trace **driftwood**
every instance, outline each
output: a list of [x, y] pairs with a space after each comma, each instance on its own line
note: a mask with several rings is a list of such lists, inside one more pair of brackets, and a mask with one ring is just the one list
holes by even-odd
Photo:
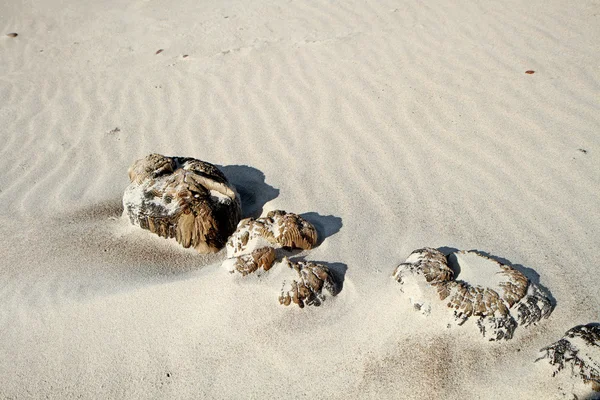
[[317, 243], [317, 232], [313, 225], [298, 215], [280, 210], [276, 210], [268, 213], [266, 217], [256, 218], [258, 219], [248, 218], [240, 221], [236, 230], [227, 243], [227, 251], [228, 257], [232, 257], [250, 252], [257, 248], [265, 246], [269, 246], [277, 248], [289, 248], [312, 249]]
[[228, 269], [232, 273], [237, 272], [244, 276], [257, 271], [268, 271], [273, 266], [276, 257], [276, 253], [274, 249], [270, 247], [263, 247], [253, 251], [249, 254], [245, 254], [234, 258], [226, 260]]
[[287, 306], [293, 303], [302, 308], [306, 305], [310, 305], [319, 306], [326, 299], [325, 290], [333, 296], [337, 295], [337, 288], [328, 268], [323, 265], [310, 262], [294, 262], [284, 259], [285, 267], [289, 268], [292, 276], [288, 280], [284, 281], [279, 299], [279, 303]]
[[577, 326], [567, 331], [562, 339], [540, 350], [544, 354], [537, 361], [544, 359], [548, 359], [549, 363], [556, 367], [553, 373], [553, 377], [566, 367], [570, 367], [572, 376], [578, 376], [586, 383], [591, 384], [594, 391], [600, 391], [600, 325], [596, 324], [590, 324]]
[[[460, 325], [464, 324], [469, 318], [474, 317], [481, 334], [490, 340], [511, 339], [517, 326], [527, 326], [549, 316], [552, 310], [550, 299], [520, 272], [513, 268], [474, 252], [456, 252], [449, 256], [463, 270], [482, 263], [487, 267], [480, 273], [484, 273], [488, 267], [494, 276], [486, 277], [495, 284], [489, 287], [455, 279], [453, 270], [448, 264], [448, 258], [436, 249], [425, 248], [414, 251], [405, 262], [397, 267], [393, 274], [394, 278], [401, 284], [403, 292], [408, 294], [415, 308], [427, 315], [436, 304], [444, 304], [453, 311], [454, 320]], [[430, 296], [433, 292], [438, 296]]]
[[215, 252], [222, 248], [240, 220], [241, 212], [240, 198], [234, 188], [219, 169], [212, 164], [191, 158], [175, 157], [168, 157], [157, 154], [152, 154], [135, 162], [129, 169], [129, 176], [131, 183], [126, 189], [123, 199], [124, 208], [132, 224], [136, 225], [166, 238], [174, 238], [185, 248], [192, 247], [201, 253]]
[[[244, 276], [250, 273], [261, 273], [270, 269], [276, 257], [275, 249], [279, 248], [292, 249], [296, 248], [305, 249], [312, 249], [318, 242], [317, 232], [313, 225], [298, 215], [279, 210], [268, 212], [266, 217], [254, 219], [250, 218], [240, 221], [236, 230], [226, 243], [228, 259], [222, 264], [232, 273], [238, 272]], [[283, 273], [289, 273], [290, 277], [284, 281], [279, 299], [280, 304], [286, 305], [295, 304], [301, 308], [312, 305], [319, 306], [326, 298], [325, 291], [334, 297], [337, 293], [335, 282], [327, 266], [310, 262], [291, 262], [285, 257], [278, 268], [284, 268]]]
[[229, 238], [226, 245], [228, 258], [223, 264], [230, 272], [240, 272], [244, 276], [260, 269], [266, 271], [270, 269], [276, 258], [275, 248], [295, 248], [310, 249], [317, 243], [317, 235], [315, 227], [298, 215], [279, 210], [268, 212], [266, 217], [256, 219], [248, 218], [240, 221], [236, 230]]

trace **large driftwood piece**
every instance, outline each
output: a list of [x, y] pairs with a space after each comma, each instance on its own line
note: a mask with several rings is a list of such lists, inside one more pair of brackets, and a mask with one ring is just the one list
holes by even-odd
[[586, 383], [590, 383], [594, 391], [600, 391], [600, 325], [596, 324], [589, 324], [575, 327], [566, 332], [563, 338], [552, 344], [542, 349], [543, 355], [535, 361], [542, 359], [548, 359], [549, 363], [555, 367], [553, 376], [569, 366], [572, 376], [578, 376]]
[[[425, 314], [429, 314], [432, 308], [444, 304], [452, 311], [455, 322], [459, 325], [464, 324], [469, 318], [474, 317], [481, 334], [490, 340], [511, 339], [517, 326], [527, 326], [549, 316], [552, 310], [550, 299], [534, 284], [518, 270], [473, 252], [457, 252], [450, 255], [456, 259], [467, 257], [491, 265], [494, 276], [488, 278], [495, 283], [490, 287], [475, 284], [462, 280], [455, 280], [453, 269], [448, 265], [448, 258], [436, 249], [425, 248], [414, 251], [405, 262], [395, 269], [393, 276], [402, 286], [402, 290], [409, 296], [414, 307]], [[470, 267], [467, 262], [459, 267], [464, 269]]]
[[192, 247], [201, 253], [215, 252], [222, 248], [240, 220], [241, 208], [239, 197], [234, 188], [219, 169], [212, 164], [191, 158], [175, 157], [168, 157], [157, 154], [152, 154], [135, 162], [129, 169], [129, 176], [131, 183], [126, 189], [123, 199], [124, 208], [132, 224], [136, 225], [166, 238], [174, 238], [185, 248]]

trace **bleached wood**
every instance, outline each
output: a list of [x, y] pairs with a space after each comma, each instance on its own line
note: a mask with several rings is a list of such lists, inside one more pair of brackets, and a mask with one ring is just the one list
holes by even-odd
[[129, 169], [129, 176], [131, 183], [126, 189], [123, 199], [123, 205], [131, 223], [166, 238], [174, 238], [185, 248], [192, 247], [201, 253], [210, 253], [220, 250], [239, 222], [241, 214], [241, 203], [236, 191], [217, 167], [209, 163], [191, 158], [175, 157], [168, 157], [157, 154], [152, 154], [135, 162]]
[[[552, 310], [550, 299], [533, 283], [519, 271], [475, 252], [455, 252], [448, 257], [458, 261], [461, 272], [457, 280], [448, 263], [448, 258], [436, 249], [425, 248], [414, 251], [405, 262], [395, 269], [393, 276], [402, 286], [402, 290], [407, 293], [416, 309], [428, 315], [433, 307], [445, 304], [452, 311], [454, 320], [459, 325], [464, 324], [469, 318], [474, 317], [481, 334], [491, 340], [511, 339], [517, 326], [527, 326], [549, 316]], [[481, 281], [490, 283], [491, 286], [483, 286], [476, 283], [460, 279], [462, 275], [478, 276]], [[469, 268], [479, 268], [475, 271], [468, 271]]]

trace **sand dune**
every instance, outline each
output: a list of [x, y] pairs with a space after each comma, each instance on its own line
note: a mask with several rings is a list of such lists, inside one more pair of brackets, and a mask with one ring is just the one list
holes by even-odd
[[[315, 1], [184, 1], [173, 4], [155, 0], [98, 4], [48, 1], [43, 4], [4, 4], [0, 18], [0, 204], [0, 282], [0, 365], [2, 398], [269, 398], [274, 397], [555, 399], [591, 396], [589, 387], [562, 374], [552, 379], [550, 366], [534, 362], [538, 352], [575, 325], [599, 321], [598, 189], [600, 182], [600, 61], [597, 49], [599, 7], [594, 1], [548, 1], [488, 3]], [[319, 308], [298, 310], [278, 305], [279, 278], [275, 272], [260, 279], [234, 279], [219, 267], [226, 252], [204, 257], [130, 226], [120, 213], [129, 164], [151, 152], [198, 158], [219, 165], [242, 195], [244, 215], [256, 217], [276, 208], [299, 213], [315, 225], [324, 238], [317, 248], [296, 256], [331, 266], [343, 280], [343, 291]], [[551, 292], [557, 304], [549, 320], [520, 331], [507, 343], [488, 343], [476, 334], [412, 313], [390, 274], [415, 249], [426, 246], [478, 250], [526, 270]]]

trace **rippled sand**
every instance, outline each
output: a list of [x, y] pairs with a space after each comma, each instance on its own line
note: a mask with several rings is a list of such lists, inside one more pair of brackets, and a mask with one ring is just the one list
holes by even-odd
[[[559, 339], [573, 325], [599, 321], [600, 153], [600, 9], [595, 1], [462, 2], [430, 1], [179, 1], [87, 2], [46, 0], [43, 4], [5, 3], [0, 16], [0, 367], [0, 398], [252, 398], [557, 399], [586, 398], [589, 388], [567, 376], [550, 377], [550, 367], [534, 362], [539, 349]], [[241, 192], [246, 217], [278, 208], [309, 216], [325, 240], [305, 255], [307, 260], [328, 263], [343, 277], [343, 291], [319, 308], [291, 309], [278, 305], [279, 282], [271, 278], [238, 280], [219, 267], [226, 252], [204, 257], [130, 226], [120, 215], [129, 164], [151, 152], [199, 158], [220, 165]], [[424, 246], [479, 250], [530, 270], [557, 300], [553, 314], [537, 326], [516, 331], [513, 341], [489, 343], [466, 327], [447, 327], [410, 310], [390, 274], [413, 250]]]

